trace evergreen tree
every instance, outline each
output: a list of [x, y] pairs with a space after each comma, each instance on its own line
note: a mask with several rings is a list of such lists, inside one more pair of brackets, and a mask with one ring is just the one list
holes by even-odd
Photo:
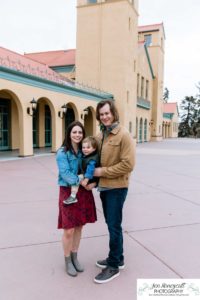
[[196, 111], [196, 124], [197, 122], [200, 127], [200, 81], [197, 85], [198, 92], [197, 96]]
[[193, 97], [194, 96], [186, 96], [181, 102], [180, 108], [182, 109], [181, 121], [179, 125], [179, 136], [183, 137], [187, 137], [192, 134], [193, 134], [193, 128], [195, 124], [197, 117], [197, 108], [196, 110], [198, 99]]

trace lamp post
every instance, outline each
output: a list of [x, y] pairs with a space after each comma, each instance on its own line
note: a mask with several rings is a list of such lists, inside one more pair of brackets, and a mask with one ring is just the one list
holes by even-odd
[[37, 106], [37, 102], [34, 98], [30, 101], [31, 107], [28, 107], [27, 110], [27, 114], [30, 114], [28, 115], [33, 116], [36, 110]]
[[61, 106], [61, 111], [58, 112], [58, 116], [62, 119], [64, 118], [67, 112], [67, 104], [65, 104]]
[[89, 107], [88, 107], [84, 109], [82, 114], [81, 115], [81, 119], [84, 120], [85, 119], [85, 115], [86, 117], [89, 113]]

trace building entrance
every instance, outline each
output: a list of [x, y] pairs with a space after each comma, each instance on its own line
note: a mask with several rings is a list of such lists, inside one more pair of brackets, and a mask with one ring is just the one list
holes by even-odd
[[67, 112], [65, 118], [65, 133], [66, 135], [66, 131], [70, 123], [71, 123], [75, 120], [75, 116], [74, 111], [72, 108], [67, 108]]
[[50, 109], [48, 105], [45, 105], [45, 147], [51, 147], [52, 145], [52, 132], [51, 117], [51, 113]]
[[8, 99], [4, 100], [5, 99], [0, 99], [0, 151], [5, 150], [9, 150], [10, 148], [10, 102]]

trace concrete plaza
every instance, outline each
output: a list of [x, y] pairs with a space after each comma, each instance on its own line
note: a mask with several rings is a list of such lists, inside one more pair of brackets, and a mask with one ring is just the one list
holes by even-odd
[[200, 174], [200, 139], [171, 139], [160, 142], [153, 142], [137, 145], [137, 160], [135, 169], [132, 175], [128, 197], [125, 203], [123, 229], [124, 227], [125, 268], [121, 273], [119, 277], [108, 283], [99, 285], [93, 282], [93, 277], [100, 271], [95, 265], [96, 260], [106, 257], [108, 250], [108, 235], [101, 208], [98, 192], [94, 191], [99, 220], [94, 224], [85, 225], [81, 242], [79, 258], [85, 267], [85, 271], [74, 278], [69, 277], [65, 272], [61, 241], [61, 231], [57, 230], [58, 199], [57, 170], [54, 154], [38, 155], [28, 158], [1, 159], [0, 153], [0, 249], [0, 300], [75, 300], [79, 299], [96, 300], [104, 299], [117, 300], [137, 300], [136, 289], [137, 278], [200, 278]]

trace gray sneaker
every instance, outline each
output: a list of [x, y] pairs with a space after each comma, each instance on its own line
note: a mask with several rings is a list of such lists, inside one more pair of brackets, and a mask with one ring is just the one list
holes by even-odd
[[[96, 266], [102, 269], [104, 269], [108, 266], [107, 261], [107, 259], [103, 259], [105, 260], [99, 260], [96, 262]], [[125, 265], [123, 261], [121, 263], [120, 261], [118, 268], [121, 270], [125, 268]]]
[[78, 202], [78, 200], [76, 199], [77, 198], [70, 195], [68, 198], [63, 201], [63, 203], [67, 205]]
[[106, 268], [102, 270], [102, 272], [97, 275], [94, 279], [95, 282], [98, 283], [104, 283], [108, 282], [112, 280], [120, 275], [119, 269], [115, 269], [110, 267], [106, 267]]

